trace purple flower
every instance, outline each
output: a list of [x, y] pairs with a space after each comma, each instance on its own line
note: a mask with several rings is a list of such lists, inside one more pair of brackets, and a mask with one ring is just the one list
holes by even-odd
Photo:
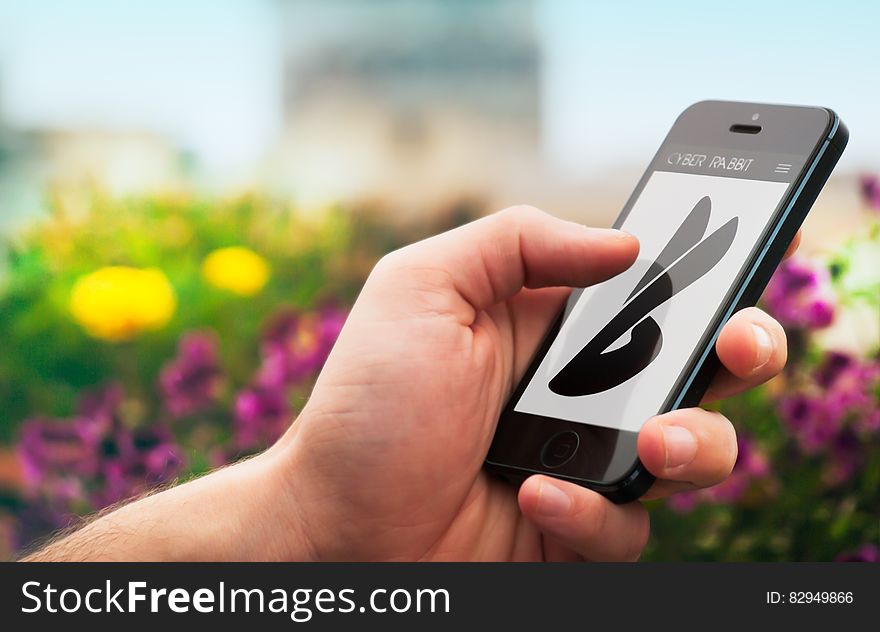
[[723, 482], [711, 488], [672, 496], [667, 501], [669, 508], [679, 513], [689, 513], [699, 502], [726, 503], [735, 502], [741, 498], [756, 481], [767, 478], [769, 474], [769, 468], [767, 458], [754, 442], [745, 436], [741, 435], [737, 437], [738, 447], [738, 456], [731, 475]]
[[872, 174], [866, 174], [860, 177], [860, 187], [862, 198], [867, 206], [872, 209], [880, 210], [880, 177]]
[[181, 451], [175, 444], [170, 431], [162, 425], [145, 426], [131, 429], [120, 422], [118, 408], [124, 396], [117, 384], [85, 394], [79, 404], [80, 415], [67, 419], [33, 419], [23, 424], [18, 449], [28, 489], [59, 515], [66, 515], [75, 509], [82, 510], [84, 502], [100, 508], [141, 492], [153, 485], [166, 481], [178, 473], [182, 464]]
[[293, 384], [316, 372], [324, 363], [341, 330], [347, 313], [333, 307], [328, 306], [316, 312], [302, 313], [290, 310], [285, 310], [278, 313], [271, 319], [264, 334], [263, 351], [263, 361], [257, 380], [261, 385], [271, 388], [279, 388]]
[[699, 504], [700, 500], [699, 492], [695, 491], [683, 492], [671, 495], [666, 501], [667, 506], [675, 512], [684, 514], [689, 513]]
[[347, 317], [347, 312], [341, 309], [329, 305], [324, 307], [320, 310], [321, 324], [321, 335], [325, 345], [331, 348], [341, 332]]
[[831, 485], [837, 485], [849, 480], [862, 465], [863, 460], [862, 445], [858, 438], [851, 432], [847, 431], [840, 433], [830, 445], [830, 457], [826, 465], [824, 476], [826, 482]]
[[862, 362], [852, 362], [844, 368], [839, 371], [834, 381], [828, 385], [827, 397], [830, 404], [849, 414], [869, 414], [878, 408], [877, 398], [875, 394], [877, 388], [880, 384], [880, 363], [869, 361]]
[[79, 417], [68, 420], [37, 418], [26, 421], [21, 427], [21, 436], [17, 449], [27, 485], [32, 490], [43, 488], [49, 492], [58, 492], [65, 496], [71, 496], [72, 485], [79, 478], [94, 476], [97, 472], [99, 465], [96, 453], [99, 437], [93, 430], [89, 419]]
[[876, 563], [880, 562], [880, 547], [873, 544], [867, 544], [855, 550], [842, 553], [837, 556], [834, 561], [839, 562], [861, 562]]
[[829, 388], [835, 383], [842, 373], [851, 367], [855, 361], [853, 357], [847, 354], [841, 352], [831, 351], [826, 356], [816, 371], [815, 378], [818, 385], [824, 388]]
[[746, 436], [741, 435], [737, 437], [738, 449], [738, 453], [735, 465], [734, 470], [742, 472], [752, 477], [763, 477], [769, 475], [769, 465], [766, 457], [764, 453], [756, 447], [755, 443]]
[[864, 446], [860, 435], [876, 432], [880, 427], [880, 410], [877, 399], [877, 389], [880, 384], [880, 363], [872, 360], [860, 360], [844, 353], [831, 351], [826, 354], [813, 375], [813, 383], [807, 386], [805, 391], [792, 393], [781, 398], [778, 403], [778, 409], [781, 417], [791, 430], [800, 448], [807, 454], [826, 453], [822, 479], [829, 485], [838, 485], [851, 479], [864, 462]]
[[753, 441], [740, 433], [737, 438], [738, 448], [737, 459], [731, 474], [725, 481], [714, 487], [705, 490], [706, 497], [712, 502], [729, 503], [739, 500], [755, 480], [769, 476], [769, 467], [766, 457]]
[[223, 381], [217, 356], [217, 343], [213, 335], [201, 332], [195, 332], [184, 335], [180, 340], [177, 357], [163, 368], [160, 375], [160, 388], [165, 399], [165, 405], [176, 418], [205, 409], [216, 401], [222, 389]]
[[858, 431], [872, 433], [880, 428], [880, 405], [878, 405], [878, 387], [880, 387], [880, 362], [872, 360], [860, 360], [839, 352], [829, 352], [818, 368], [814, 377], [816, 384], [824, 390], [821, 399], [827, 418], [839, 421], [853, 420]]
[[15, 529], [13, 533], [12, 548], [20, 550], [37, 540], [44, 537], [57, 530], [69, 526], [74, 516], [68, 512], [43, 502], [30, 502], [16, 512]]
[[79, 398], [77, 404], [77, 411], [81, 417], [90, 420], [92, 430], [96, 432], [107, 432], [113, 423], [114, 417], [124, 398], [123, 387], [118, 383], [112, 383], [103, 387], [83, 393]]
[[114, 436], [106, 438], [102, 446], [105, 456], [101, 466], [101, 487], [92, 497], [95, 507], [105, 507], [140, 493], [155, 485], [168, 481], [178, 474], [183, 462], [180, 448], [175, 443], [172, 435], [166, 426], [159, 425], [141, 427], [130, 431], [119, 429]]
[[812, 454], [827, 447], [830, 442], [841, 429], [841, 417], [820, 397], [811, 396], [801, 393], [797, 393], [782, 398], [779, 403], [779, 411], [782, 418], [787, 424], [794, 434], [805, 453]]
[[862, 416], [857, 422], [857, 426], [860, 431], [870, 434], [880, 432], [880, 407]]
[[791, 259], [781, 265], [771, 280], [764, 295], [768, 309], [783, 325], [805, 328], [822, 328], [830, 325], [834, 317], [834, 307], [830, 300], [830, 276], [824, 268], [814, 269], [802, 261]]
[[280, 437], [291, 420], [292, 410], [282, 390], [261, 386], [257, 386], [238, 393], [235, 404], [235, 444], [243, 450], [267, 446]]
[[745, 493], [751, 484], [751, 478], [746, 474], [734, 471], [726, 480], [719, 484], [706, 490], [705, 493], [708, 500], [717, 503], [733, 503], [739, 500]]

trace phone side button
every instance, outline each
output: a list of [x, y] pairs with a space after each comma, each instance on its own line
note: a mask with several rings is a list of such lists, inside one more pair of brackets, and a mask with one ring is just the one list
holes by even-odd
[[578, 434], [572, 431], [562, 431], [552, 436], [544, 445], [541, 452], [541, 461], [543, 465], [549, 469], [554, 469], [563, 466], [573, 458], [579, 447], [580, 439]]

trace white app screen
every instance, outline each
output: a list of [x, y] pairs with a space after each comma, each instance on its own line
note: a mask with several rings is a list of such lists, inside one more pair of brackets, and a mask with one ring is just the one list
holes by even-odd
[[635, 432], [652, 416], [658, 413], [773, 214], [787, 188], [787, 183], [671, 172], [654, 171], [621, 227], [638, 238], [641, 246], [638, 260], [628, 270], [608, 281], [576, 293], [569, 302], [562, 328], [514, 407], [515, 411]]

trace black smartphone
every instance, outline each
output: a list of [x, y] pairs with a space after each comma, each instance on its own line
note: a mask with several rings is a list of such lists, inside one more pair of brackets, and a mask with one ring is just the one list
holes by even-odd
[[595, 489], [615, 502], [628, 502], [641, 496], [655, 480], [638, 459], [636, 444], [639, 428], [653, 415], [698, 404], [719, 365], [714, 346], [723, 324], [738, 310], [756, 303], [840, 156], [848, 140], [848, 130], [833, 111], [826, 108], [715, 101], [703, 101], [690, 106], [679, 116], [613, 226], [637, 236], [641, 245], [639, 257], [629, 269], [604, 283], [573, 291], [501, 415], [486, 461], [488, 468], [516, 481], [539, 472]]

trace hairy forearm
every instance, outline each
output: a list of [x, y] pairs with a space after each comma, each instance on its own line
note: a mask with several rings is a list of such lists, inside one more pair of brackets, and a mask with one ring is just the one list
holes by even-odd
[[228, 561], [305, 559], [307, 548], [294, 516], [272, 514], [288, 504], [277, 497], [287, 487], [276, 484], [278, 455], [268, 453], [226, 468], [193, 481], [137, 500], [87, 522], [84, 526], [25, 557], [23, 561]]

